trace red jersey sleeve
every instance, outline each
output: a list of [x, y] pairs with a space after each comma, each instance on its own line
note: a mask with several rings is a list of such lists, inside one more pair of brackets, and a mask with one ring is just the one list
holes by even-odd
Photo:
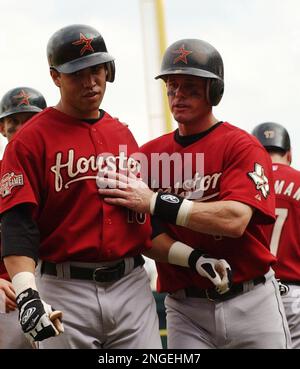
[[30, 203], [36, 206], [39, 204], [39, 174], [43, 168], [36, 166], [37, 161], [33, 159], [33, 154], [29, 152], [24, 144], [18, 140], [12, 140], [7, 146], [4, 155], [1, 168], [0, 201], [0, 205], [1, 213], [21, 203]]
[[226, 151], [224, 158], [224, 171], [220, 186], [220, 200], [235, 200], [246, 204], [259, 211], [254, 213], [258, 223], [273, 223], [275, 218], [274, 209], [275, 211], [275, 201], [273, 185], [272, 167], [271, 160], [265, 149], [245, 134], [237, 140], [233, 141]]

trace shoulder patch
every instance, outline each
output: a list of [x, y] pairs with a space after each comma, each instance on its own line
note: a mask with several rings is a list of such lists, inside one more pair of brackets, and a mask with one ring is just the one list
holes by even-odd
[[17, 186], [22, 186], [24, 185], [23, 174], [16, 174], [13, 172], [9, 173], [4, 174], [1, 180], [0, 187], [0, 194], [3, 198], [11, 194], [12, 187], [13, 188]]
[[266, 177], [264, 173], [264, 169], [260, 164], [256, 163], [254, 165], [254, 171], [247, 174], [251, 178], [255, 185], [257, 190], [260, 191], [264, 198], [266, 198], [269, 194], [270, 190], [268, 178]]

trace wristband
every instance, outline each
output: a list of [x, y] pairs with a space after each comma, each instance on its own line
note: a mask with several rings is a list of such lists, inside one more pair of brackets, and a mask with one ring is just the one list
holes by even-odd
[[34, 274], [30, 272], [20, 272], [15, 275], [12, 279], [12, 283], [15, 291], [16, 296], [17, 296], [22, 292], [30, 288], [37, 291], [36, 283]]
[[189, 267], [188, 261], [191, 254], [193, 250], [191, 247], [181, 242], [177, 241], [171, 245], [171, 246], [169, 250], [168, 257], [168, 263], [173, 264], [185, 267]]
[[183, 199], [182, 197], [173, 194], [160, 192], [153, 195], [150, 201], [150, 211], [152, 215], [154, 215], [167, 222], [170, 223], [182, 226], [186, 226], [188, 222], [193, 204], [191, 201]]

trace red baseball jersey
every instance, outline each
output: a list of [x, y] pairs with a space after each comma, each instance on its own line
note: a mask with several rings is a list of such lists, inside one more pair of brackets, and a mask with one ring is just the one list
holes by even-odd
[[19, 204], [26, 203], [31, 205], [33, 217], [39, 228], [40, 236], [39, 259], [58, 263], [71, 260], [88, 262], [114, 260], [127, 256], [134, 256], [150, 246], [149, 240], [151, 229], [149, 219], [133, 214], [125, 208], [109, 205], [103, 202], [98, 192], [96, 179], [98, 170], [126, 168], [130, 154], [138, 150], [138, 146], [133, 136], [127, 127], [106, 113], [98, 122], [92, 124], [70, 117], [52, 108], [48, 108], [34, 117], [19, 130], [7, 147], [3, 158], [1, 174], [1, 194], [0, 207], [3, 212]]
[[[0, 278], [8, 280], [10, 280], [9, 277], [9, 276], [6, 270], [4, 263], [1, 258], [1, 246], [0, 248]], [[0, 230], [0, 244], [1, 242], [1, 229]], [[0, 160], [0, 169], [1, 171], [1, 166], [2, 160]], [[0, 226], [1, 227], [1, 223]]]
[[[183, 227], [167, 224], [168, 234], [175, 239], [183, 242], [193, 247], [202, 249], [213, 257], [226, 259], [232, 267], [234, 283], [246, 281], [265, 274], [276, 259], [270, 252], [266, 229], [274, 222], [275, 201], [273, 187], [271, 161], [269, 156], [257, 140], [244, 131], [227, 123], [222, 123], [206, 135], [187, 147], [183, 147], [174, 140], [174, 133], [167, 134], [144, 145], [141, 150], [146, 154], [151, 167], [151, 173], [149, 177], [149, 183], [153, 187], [179, 194], [194, 201], [208, 201], [232, 200], [244, 203], [255, 209], [254, 214], [243, 236], [239, 238], [233, 238], [196, 232]], [[158, 291], [173, 291], [190, 286], [196, 286], [200, 288], [207, 288], [212, 287], [211, 282], [190, 269], [164, 263], [158, 263]], [[173, 164], [168, 168], [166, 164], [159, 164], [157, 153], [173, 154]], [[191, 171], [189, 177], [182, 174], [183, 181], [180, 186], [180, 175], [182, 171]], [[168, 186], [167, 173], [170, 173], [170, 186]], [[178, 155], [182, 158], [181, 165]], [[203, 166], [199, 165], [203, 159]]]
[[281, 164], [273, 164], [273, 172], [276, 201], [276, 221], [272, 229], [270, 248], [272, 253], [277, 256], [278, 261], [274, 268], [277, 277], [286, 281], [300, 281], [300, 234], [299, 230], [300, 218], [300, 172], [287, 165]]

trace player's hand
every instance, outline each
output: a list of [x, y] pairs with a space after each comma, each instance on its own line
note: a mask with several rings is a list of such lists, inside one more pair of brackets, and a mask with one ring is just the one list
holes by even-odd
[[59, 334], [65, 332], [62, 323], [62, 312], [53, 310], [52, 307], [41, 300], [38, 292], [32, 288], [28, 288], [17, 296], [17, 303], [19, 310], [19, 320], [23, 331], [27, 339], [32, 343], [36, 341], [41, 341], [50, 337], [59, 335]]
[[231, 285], [232, 279], [231, 267], [226, 260], [222, 259], [218, 259], [212, 258], [207, 255], [203, 255], [199, 257], [196, 263], [196, 269], [199, 274], [204, 277], [208, 278], [216, 287], [216, 289], [219, 294], [223, 294], [229, 291]]
[[13, 311], [17, 308], [16, 302], [16, 298], [14, 289], [12, 283], [4, 279], [1, 279], [0, 277], [0, 290], [2, 291], [4, 308], [6, 313], [10, 313], [8, 312]]
[[96, 181], [99, 189], [98, 191], [100, 195], [104, 196], [104, 201], [110, 204], [115, 205], [123, 206], [140, 213], [150, 213], [150, 203], [153, 193], [142, 179], [137, 177], [131, 172], [129, 172], [128, 176], [112, 171], [108, 171], [104, 175], [98, 174]]

